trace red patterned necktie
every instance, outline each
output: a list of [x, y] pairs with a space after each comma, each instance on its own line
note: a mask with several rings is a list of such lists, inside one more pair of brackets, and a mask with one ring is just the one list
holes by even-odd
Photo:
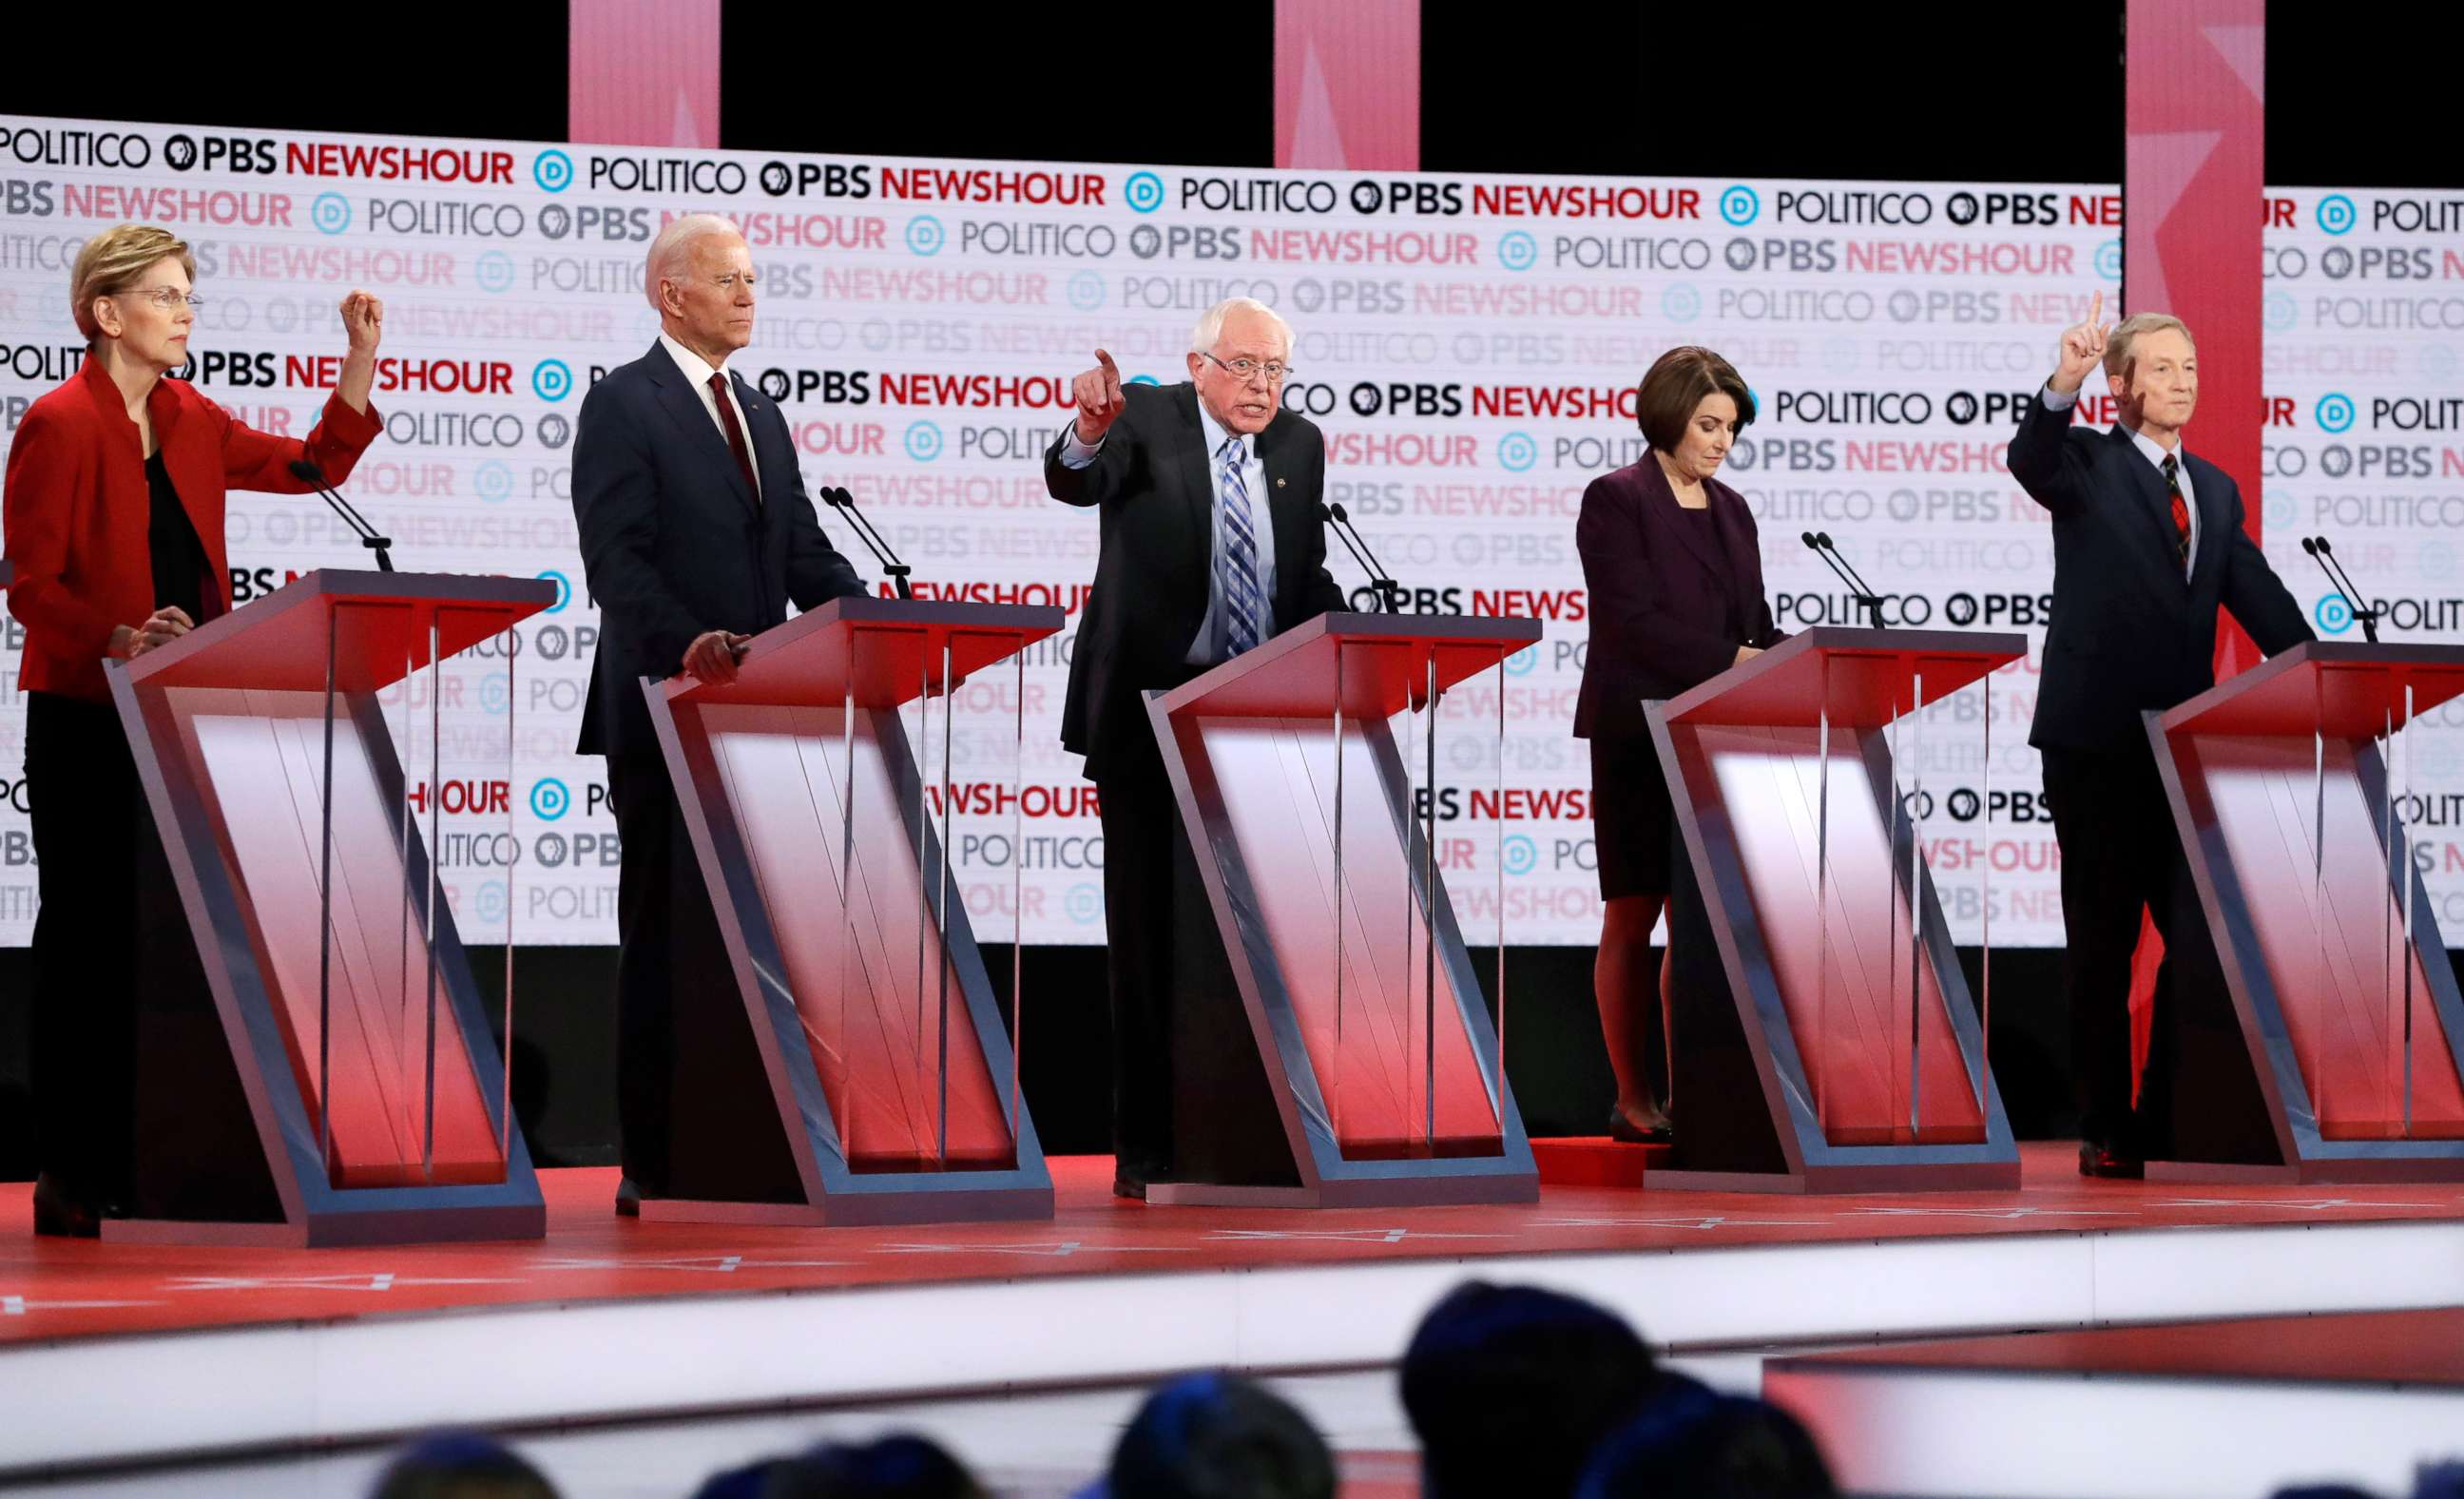
[[754, 471], [745, 438], [729, 397], [727, 378], [722, 370], [711, 375], [709, 384], [715, 397], [717, 411], [729, 444], [748, 490], [758, 505], [760, 500], [760, 491]]
[[2176, 532], [2175, 548], [2177, 567], [2187, 571], [2191, 536], [2190, 518], [2178, 479], [2178, 458], [2168, 453], [2162, 462], [2162, 469], [2168, 495], [2171, 518]]

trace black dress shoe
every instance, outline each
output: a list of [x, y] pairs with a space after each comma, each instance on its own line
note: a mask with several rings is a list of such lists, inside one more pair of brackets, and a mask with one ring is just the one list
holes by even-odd
[[2143, 1160], [2115, 1147], [2092, 1141], [2082, 1141], [2079, 1151], [2079, 1173], [2082, 1177], [2111, 1179], [2141, 1179], [2145, 1174]]
[[614, 1210], [617, 1216], [631, 1218], [639, 1218], [642, 1196], [639, 1188], [629, 1177], [620, 1179], [614, 1201]]
[[1116, 1173], [1111, 1189], [1113, 1196], [1118, 1199], [1143, 1201], [1147, 1199], [1148, 1183], [1144, 1178], [1131, 1173]]
[[33, 1196], [33, 1233], [43, 1236], [98, 1239], [104, 1211], [97, 1206], [77, 1201], [66, 1194], [49, 1174], [37, 1178]]

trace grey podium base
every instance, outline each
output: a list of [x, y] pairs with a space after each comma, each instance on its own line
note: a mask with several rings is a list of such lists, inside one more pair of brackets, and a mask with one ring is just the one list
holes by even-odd
[[1803, 1173], [1645, 1169], [1642, 1190], [1672, 1190], [1790, 1195], [1847, 1195], [1915, 1191], [2016, 1191], [2020, 1185], [2020, 1167], [2015, 1160], [1968, 1163], [1916, 1163], [1864, 1167], [1814, 1168]]
[[2314, 1160], [2293, 1165], [2150, 1160], [2145, 1165], [2145, 1180], [2182, 1183], [2306, 1185], [2400, 1185], [2409, 1183], [2448, 1183], [2464, 1181], [2464, 1159], [2432, 1157], [2336, 1160]]
[[1356, 1208], [1454, 1205], [1529, 1204], [1539, 1201], [1539, 1182], [1536, 1173], [1491, 1176], [1400, 1178], [1389, 1180], [1326, 1181], [1317, 1186], [1268, 1186], [1193, 1182], [1150, 1182], [1146, 1199], [1150, 1205], [1256, 1208]]
[[541, 1240], [545, 1237], [545, 1208], [539, 1202], [500, 1206], [366, 1213], [324, 1212], [305, 1222], [264, 1223], [165, 1219], [105, 1219], [99, 1226], [104, 1244], [163, 1245], [275, 1248], [368, 1247], [447, 1243]]
[[1049, 1187], [957, 1189], [941, 1192], [839, 1193], [821, 1203], [742, 1201], [646, 1197], [640, 1203], [640, 1219], [647, 1223], [705, 1223], [743, 1226], [813, 1227], [875, 1226], [1045, 1220], [1054, 1217], [1053, 1194]]

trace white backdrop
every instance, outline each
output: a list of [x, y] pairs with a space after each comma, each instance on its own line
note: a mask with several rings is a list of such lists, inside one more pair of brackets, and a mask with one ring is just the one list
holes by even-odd
[[[1299, 331], [1287, 399], [1328, 431], [1331, 486], [1423, 610], [1542, 617], [1548, 638], [1506, 675], [1507, 795], [1466, 736], [1440, 769], [1447, 853], [1468, 938], [1495, 933], [1500, 849], [1508, 941], [1588, 944], [1598, 932], [1584, 756], [1569, 731], [1587, 622], [1573, 527], [1585, 482], [1640, 456], [1632, 386], [1667, 345], [1707, 343], [1739, 365], [1762, 407], [1725, 474], [1753, 504], [1780, 626], [1854, 622], [1848, 599], [1796, 539], [1827, 529], [1907, 624], [2044, 630], [2052, 566], [2046, 520], [2006, 474], [2008, 430], [2094, 291], [2118, 303], [2119, 199], [2110, 186], [1348, 174], [690, 152], [409, 138], [330, 137], [0, 117], [0, 410], [11, 438], [28, 403], [74, 372], [81, 351], [67, 311], [67, 269], [84, 236], [124, 219], [165, 224], [197, 247], [201, 309], [192, 378], [254, 426], [303, 433], [343, 347], [335, 304], [362, 285], [388, 305], [377, 400], [388, 429], [345, 486], [410, 568], [556, 577], [567, 602], [521, 628], [513, 804], [522, 869], [446, 867], [466, 937], [500, 939], [508, 898], [521, 942], [612, 942], [616, 863], [600, 762], [570, 754], [596, 636], [570, 516], [569, 442], [583, 386], [649, 346], [656, 326], [640, 290], [644, 247], [669, 215], [715, 209], [744, 225], [761, 276], [757, 339], [737, 363], [789, 411], [809, 486], [849, 486], [935, 596], [1078, 605], [1094, 569], [1096, 518], [1045, 497], [1038, 458], [1099, 343], [1134, 378], [1175, 382], [1196, 314], [1230, 294], [1270, 301]], [[2464, 205], [2424, 193], [2278, 189], [2268, 233], [2266, 472], [2235, 476], [2264, 503], [2268, 552], [2326, 634], [2350, 632], [2296, 539], [2324, 530], [2365, 585], [2392, 604], [2391, 638], [2454, 638], [2464, 489]], [[1975, 699], [1929, 714], [1922, 761], [1934, 864], [1960, 939], [1976, 938], [1979, 864], [1992, 868], [1996, 943], [2058, 944], [2056, 853], [2026, 738], [2034, 663], [1996, 677], [1990, 805]], [[1025, 671], [1024, 838], [1012, 843], [1008, 808], [960, 820], [961, 881], [983, 938], [1008, 938], [1012, 859], [1022, 859], [1028, 941], [1099, 942], [1101, 835], [1057, 732], [1067, 639], [1038, 650]], [[229, 535], [237, 598], [363, 556], [313, 497], [233, 496]], [[35, 911], [11, 620], [0, 733], [0, 941], [23, 943]], [[2441, 915], [2464, 914], [2464, 780], [2446, 734], [2423, 736], [2416, 811]], [[979, 682], [964, 706], [971, 728], [1008, 719], [1007, 685]], [[1464, 724], [1499, 706], [1476, 691], [1456, 703]], [[856, 540], [825, 515], [833, 540], [875, 578]], [[1363, 581], [1332, 545], [1337, 580]]]

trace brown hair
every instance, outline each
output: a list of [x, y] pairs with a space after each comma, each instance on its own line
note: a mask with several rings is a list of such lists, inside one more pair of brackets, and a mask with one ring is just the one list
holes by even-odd
[[1751, 423], [1757, 415], [1752, 396], [1745, 381], [1726, 359], [1705, 347], [1681, 346], [1668, 350], [1656, 361], [1641, 381], [1638, 390], [1637, 424], [1653, 449], [1672, 453], [1683, 439], [1686, 428], [1703, 399], [1716, 392], [1727, 394], [1737, 407], [1739, 430]]
[[143, 276], [165, 258], [177, 258], [193, 284], [195, 260], [189, 245], [165, 230], [146, 225], [123, 224], [99, 233], [85, 243], [74, 261], [71, 277], [72, 313], [78, 330], [90, 344], [102, 336], [92, 310], [96, 299], [132, 290]]

